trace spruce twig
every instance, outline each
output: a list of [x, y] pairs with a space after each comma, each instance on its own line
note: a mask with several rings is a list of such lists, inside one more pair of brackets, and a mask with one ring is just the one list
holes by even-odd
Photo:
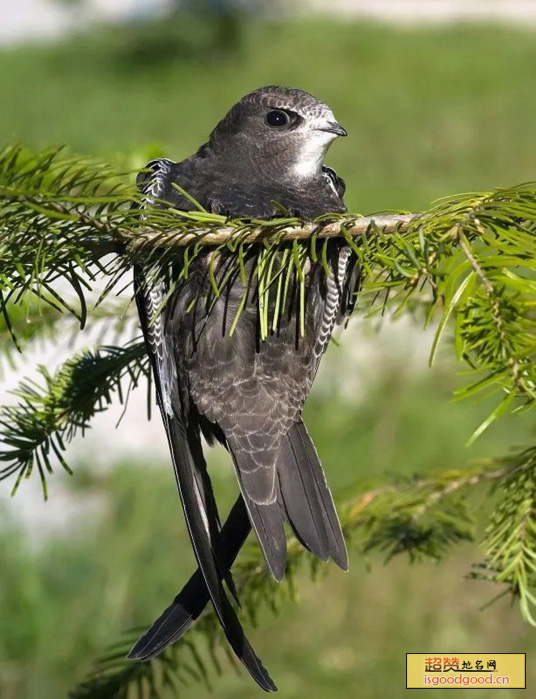
[[[338, 237], [351, 246], [360, 268], [362, 284], [356, 307], [358, 312], [405, 314], [417, 306], [426, 310], [425, 325], [438, 321], [429, 362], [436, 360], [443, 337], [448, 330], [456, 356], [468, 369], [469, 383], [457, 392], [457, 398], [499, 397], [489, 417], [475, 430], [474, 438], [506, 412], [528, 412], [536, 407], [536, 184], [447, 197], [421, 213], [327, 216], [307, 225], [291, 216], [270, 221], [232, 220], [200, 210], [183, 213], [161, 202], [138, 213], [144, 203], [130, 176], [90, 159], [83, 159], [55, 150], [34, 154], [18, 146], [0, 151], [0, 352], [9, 357], [12, 348], [23, 349], [41, 336], [58, 338], [61, 314], [76, 317], [82, 328], [88, 319], [114, 316], [114, 303], [102, 304], [116, 290], [135, 260], [141, 260], [156, 278], [168, 282], [168, 297], [202, 254], [209, 260], [209, 305], [220, 297], [231, 280], [257, 289], [261, 341], [276, 331], [291, 288], [298, 293], [303, 331], [304, 282], [310, 263], [320, 263], [329, 275], [328, 240]], [[482, 576], [506, 588], [518, 601], [524, 619], [535, 624], [536, 548], [536, 461], [533, 448], [508, 459], [482, 467], [382, 486], [357, 497], [343, 509], [341, 521], [348, 537], [361, 552], [381, 551], [387, 559], [404, 552], [412, 559], [439, 558], [450, 545], [473, 537], [473, 517], [465, 495], [484, 481], [496, 482], [497, 502], [482, 545], [485, 557]], [[122, 384], [137, 385], [149, 372], [143, 344], [135, 343], [122, 347], [101, 347], [69, 359], [54, 375], [42, 367], [39, 383], [23, 381], [15, 393], [19, 402], [0, 411], [2, 477], [14, 476], [15, 487], [33, 472], [39, 473], [46, 493], [48, 475], [58, 461], [66, 470], [65, 446], [76, 432], [85, 432], [97, 412], [107, 409], [116, 394], [123, 400]], [[188, 677], [198, 680], [208, 677], [194, 639], [207, 639], [213, 660], [219, 630], [208, 614], [179, 645], [178, 661], [171, 650], [144, 666], [124, 663], [117, 648], [71, 696], [88, 698], [126, 696], [132, 687], [163, 697], [163, 690]], [[261, 564], [259, 551], [251, 547], [236, 569], [247, 617], [253, 622], [258, 605], [279, 606], [279, 594], [293, 595], [293, 571], [307, 556], [296, 542], [289, 543], [289, 585], [275, 588]], [[48, 304], [41, 327], [26, 325], [36, 296]], [[91, 308], [91, 290], [99, 278], [106, 280], [97, 308]], [[235, 329], [245, 299], [231, 325]], [[226, 265], [218, 266], [224, 252]]]
[[[345, 536], [353, 549], [368, 555], [377, 552], [388, 558], [405, 553], [414, 561], [428, 556], [436, 560], [451, 546], [459, 541], [473, 539], [474, 524], [464, 505], [463, 495], [484, 483], [497, 483], [517, 472], [524, 455], [520, 455], [500, 463], [485, 463], [468, 471], [451, 471], [393, 485], [384, 485], [358, 494], [339, 508]], [[187, 635], [148, 662], [134, 662], [126, 660], [126, 654], [139, 634], [139, 629], [126, 632], [123, 639], [106, 650], [86, 679], [71, 691], [70, 699], [112, 699], [118, 696], [128, 696], [128, 690], [140, 683], [151, 685], [154, 699], [176, 696], [177, 689], [197, 672], [197, 681], [207, 683], [210, 671], [221, 672], [218, 656], [224, 651], [226, 642], [214, 613], [208, 607]], [[258, 547], [248, 545], [234, 567], [234, 577], [241, 600], [241, 618], [246, 623], [255, 625], [260, 609], [267, 608], [275, 613], [288, 601], [296, 601], [295, 590], [298, 575], [305, 571], [315, 578], [321, 568], [318, 560], [311, 556], [295, 538], [288, 541], [286, 577], [281, 584], [275, 584], [267, 570]], [[178, 687], [168, 688], [162, 678], [167, 668], [174, 674]]]

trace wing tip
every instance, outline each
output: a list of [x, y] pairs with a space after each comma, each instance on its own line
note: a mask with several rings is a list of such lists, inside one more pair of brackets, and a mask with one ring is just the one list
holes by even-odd
[[[278, 688], [267, 671], [259, 660], [255, 656], [256, 663], [244, 663], [246, 668], [254, 680], [260, 688], [267, 692], [278, 692]], [[145, 662], [150, 661], [154, 657], [169, 644], [147, 651], [146, 647], [147, 643], [143, 643], [143, 636], [131, 649], [125, 658], [135, 662]]]
[[144, 661], [146, 658], [143, 652], [138, 647], [139, 643], [136, 643], [130, 650], [125, 657], [129, 660], [136, 661]]
[[147, 638], [148, 634], [145, 634], [136, 641], [126, 656], [127, 659], [132, 661], [145, 662], [153, 658], [165, 649], [169, 643], [169, 642], [163, 644], [161, 643], [151, 644], [150, 638]]

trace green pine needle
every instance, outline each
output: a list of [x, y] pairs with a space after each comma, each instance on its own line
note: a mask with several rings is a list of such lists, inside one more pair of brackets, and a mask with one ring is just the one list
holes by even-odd
[[[0, 353], [9, 360], [39, 337], [59, 337], [62, 317], [74, 317], [80, 326], [116, 315], [111, 297], [128, 283], [126, 277], [134, 262], [143, 263], [154, 282], [167, 286], [166, 300], [191, 272], [193, 261], [204, 255], [209, 261], [206, 290], [190, 304], [205, 303], [209, 310], [231, 283], [244, 292], [228, 328], [232, 335], [247, 304], [257, 304], [261, 342], [277, 331], [290, 307], [298, 316], [300, 332], [305, 335], [306, 277], [311, 265], [319, 264], [330, 274], [328, 231], [351, 246], [361, 273], [361, 289], [355, 309], [364, 315], [413, 313], [427, 324], [438, 323], [429, 362], [449, 348], [466, 368], [467, 384], [455, 394], [457, 399], [495, 398], [491, 413], [474, 432], [473, 439], [508, 412], [524, 413], [536, 407], [536, 185], [531, 183], [505, 189], [446, 197], [418, 216], [397, 215], [372, 221], [353, 214], [322, 217], [308, 227], [282, 210], [282, 218], [271, 221], [226, 218], [206, 212], [192, 201], [194, 211], [182, 212], [165, 205], [147, 206], [134, 184], [134, 173], [121, 173], [93, 159], [75, 156], [58, 149], [34, 153], [18, 145], [0, 150]], [[342, 521], [346, 536], [362, 552], [379, 551], [387, 559], [404, 552], [412, 559], [439, 558], [450, 546], [473, 537], [473, 519], [465, 495], [481, 482], [495, 482], [497, 503], [482, 543], [485, 559], [473, 577], [482, 577], [504, 587], [518, 602], [524, 619], [536, 623], [536, 458], [534, 448], [496, 464], [386, 486], [365, 493], [343, 508]], [[65, 456], [67, 442], [90, 427], [93, 416], [108, 407], [115, 396], [125, 401], [125, 384], [136, 385], [150, 373], [144, 347], [140, 341], [123, 347], [107, 346], [75, 355], [53, 375], [41, 366], [39, 382], [23, 381], [15, 392], [17, 403], [0, 409], [2, 478], [12, 478], [15, 491], [22, 479], [38, 473], [46, 498], [49, 478], [57, 463], [70, 472]], [[218, 669], [218, 626], [209, 614], [176, 647], [148, 664], [124, 662], [120, 646], [96, 667], [94, 675], [72, 692], [72, 698], [127, 697], [130, 690], [156, 698], [175, 691], [181, 682], [207, 680], [209, 668]], [[293, 571], [307, 556], [295, 541], [289, 547], [289, 584], [273, 586], [253, 546], [236, 568], [246, 618], [253, 623], [260, 606], [277, 609], [285, 595], [293, 596]], [[90, 292], [98, 277], [106, 282], [97, 307], [91, 305]], [[207, 667], [196, 639], [208, 639], [210, 661]], [[125, 321], [118, 312], [113, 325], [118, 331]]]

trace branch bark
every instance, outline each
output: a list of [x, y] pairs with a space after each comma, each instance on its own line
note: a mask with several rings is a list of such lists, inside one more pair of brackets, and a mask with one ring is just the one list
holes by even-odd
[[394, 215], [375, 215], [359, 218], [351, 216], [324, 224], [318, 222], [305, 225], [301, 227], [289, 226], [280, 228], [273, 226], [261, 226], [243, 231], [231, 226], [215, 230], [201, 228], [187, 233], [179, 231], [160, 232], [146, 231], [140, 234], [134, 234], [130, 231], [118, 230], [116, 236], [118, 242], [124, 244], [133, 251], [140, 247], [181, 247], [198, 242], [208, 246], [217, 246], [232, 241], [243, 243], [257, 243], [274, 238], [279, 241], [300, 240], [306, 239], [315, 234], [320, 238], [331, 238], [340, 236], [344, 232], [353, 237], [367, 235], [375, 229], [380, 229], [384, 232], [403, 231], [422, 214], [396, 214]]

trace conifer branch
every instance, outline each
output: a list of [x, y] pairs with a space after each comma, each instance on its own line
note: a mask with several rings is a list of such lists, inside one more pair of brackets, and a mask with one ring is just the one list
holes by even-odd
[[[405, 313], [421, 300], [427, 311], [425, 323], [438, 322], [430, 359], [433, 363], [447, 327], [458, 359], [470, 367], [471, 381], [457, 394], [458, 398], [498, 395], [496, 407], [473, 435], [478, 436], [492, 421], [508, 412], [536, 408], [536, 184], [445, 198], [423, 213], [362, 217], [355, 214], [324, 217], [308, 225], [292, 217], [270, 221], [232, 220], [202, 211], [184, 212], [165, 206], [146, 207], [129, 174], [122, 174], [91, 159], [79, 159], [54, 150], [35, 154], [17, 146], [0, 152], [0, 307], [4, 323], [0, 328], [0, 351], [9, 356], [9, 344], [27, 345], [42, 332], [24, 326], [26, 303], [36, 295], [48, 304], [46, 331], [56, 337], [61, 313], [76, 317], [83, 328], [87, 318], [113, 313], [112, 306], [92, 308], [88, 302], [96, 278], [107, 280], [100, 301], [109, 297], [136, 259], [150, 267], [155, 277], [170, 280], [170, 267], [184, 279], [195, 257], [207, 255], [212, 299], [219, 297], [233, 274], [218, 274], [218, 257], [224, 252], [234, 272], [244, 273], [244, 259], [254, 260], [252, 275], [258, 280], [261, 339], [277, 328], [277, 318], [268, 317], [264, 295], [278, 278], [303, 280], [310, 262], [325, 264], [329, 238], [340, 237], [352, 248], [361, 270], [362, 285], [356, 309], [362, 313]], [[477, 468], [384, 486], [360, 496], [343, 508], [341, 520], [347, 536], [360, 551], [380, 550], [388, 559], [405, 551], [412, 559], [440, 557], [450, 545], [473, 537], [473, 518], [464, 495], [485, 481], [497, 482], [498, 501], [483, 542], [484, 560], [479, 575], [504, 586], [519, 602], [524, 619], [534, 624], [536, 572], [536, 452], [530, 449], [507, 460]], [[65, 443], [89, 427], [94, 414], [107, 408], [116, 392], [122, 400], [123, 381], [135, 386], [149, 371], [142, 342], [120, 347], [102, 347], [70, 359], [53, 376], [42, 367], [40, 384], [24, 381], [15, 393], [20, 403], [0, 410], [2, 477], [15, 476], [15, 487], [34, 470], [40, 473], [45, 495], [47, 477], [58, 460], [66, 470]], [[146, 687], [153, 697], [188, 675], [196, 681], [207, 676], [195, 639], [207, 638], [216, 667], [216, 625], [208, 614], [175, 649], [142, 666], [125, 662], [117, 649], [72, 696], [85, 698], [127, 696], [130, 687]], [[289, 545], [289, 581], [287, 586], [273, 586], [254, 547], [238, 562], [236, 578], [243, 593], [246, 618], [254, 622], [256, 609], [264, 604], [276, 608], [283, 594], [292, 594], [293, 570], [307, 556], [295, 541]], [[73, 294], [64, 294], [65, 282]]]
[[35, 466], [39, 474], [45, 499], [48, 493], [47, 478], [53, 471], [53, 462], [58, 461], [67, 472], [72, 473], [64, 457], [65, 445], [79, 432], [83, 434], [88, 427], [93, 416], [109, 407], [116, 394], [122, 404], [126, 398], [123, 387], [124, 379], [128, 380], [129, 385], [136, 386], [141, 378], [148, 375], [148, 363], [143, 342], [137, 342], [124, 347], [102, 347], [94, 351], [85, 351], [67, 360], [53, 376], [44, 366], [39, 367], [41, 383], [27, 380], [22, 382], [14, 393], [19, 400], [19, 404], [3, 406], [0, 410], [0, 428], [2, 435], [2, 446], [0, 454], [0, 480], [15, 476], [12, 494], [16, 492], [23, 478], [29, 478]]
[[247, 222], [241, 232], [238, 226], [224, 226], [215, 231], [213, 228], [196, 227], [194, 232], [189, 233], [172, 230], [162, 233], [147, 230], [134, 235], [129, 230], [117, 230], [118, 239], [132, 251], [141, 248], [145, 250], [152, 246], [169, 248], [174, 247], [182, 247], [196, 243], [201, 243], [206, 246], [213, 246], [260, 243], [276, 241], [280, 243], [296, 240], [309, 240], [314, 236], [320, 239], [346, 236], [354, 238], [373, 233], [380, 229], [385, 233], [406, 231], [409, 225], [419, 219], [419, 214], [380, 214], [369, 216], [360, 216], [352, 215], [340, 217], [335, 220], [330, 216], [310, 224], [304, 224], [297, 219], [292, 225], [278, 221]]
[[[406, 553], [412, 561], [426, 558], [439, 559], [450, 546], [461, 540], [471, 540], [474, 536], [474, 522], [466, 510], [463, 497], [468, 489], [473, 489], [486, 482], [494, 483], [516, 472], [524, 456], [520, 455], [510, 461], [483, 464], [468, 471], [450, 471], [395, 485], [384, 485], [357, 495], [339, 508], [344, 533], [352, 548], [362, 554], [378, 552], [390, 560], [393, 556]], [[70, 699], [109, 699], [128, 696], [129, 687], [151, 687], [151, 696], [158, 699], [177, 696], [177, 690], [192, 681], [203, 682], [210, 688], [209, 672], [221, 673], [220, 655], [228, 647], [214, 613], [208, 608], [186, 635], [155, 658], [147, 662], [133, 662], [126, 659], [126, 654], [139, 634], [139, 630], [127, 632], [122, 640], [109, 648], [95, 665], [89, 676], [70, 693]], [[260, 611], [266, 607], [275, 613], [288, 601], [296, 601], [297, 574], [304, 569], [314, 578], [326, 567], [310, 554], [293, 537], [288, 542], [287, 569], [284, 581], [276, 585], [267, 570], [258, 546], [248, 545], [235, 564], [233, 576], [242, 602], [241, 617], [245, 623], [255, 625]]]
[[502, 461], [508, 468], [507, 475], [496, 483], [496, 490], [501, 496], [486, 530], [482, 545], [485, 555], [484, 563], [479, 566], [470, 577], [488, 580], [497, 584], [504, 585], [513, 598], [518, 600], [523, 618], [532, 625], [536, 627], [536, 448], [531, 448], [511, 459]]

